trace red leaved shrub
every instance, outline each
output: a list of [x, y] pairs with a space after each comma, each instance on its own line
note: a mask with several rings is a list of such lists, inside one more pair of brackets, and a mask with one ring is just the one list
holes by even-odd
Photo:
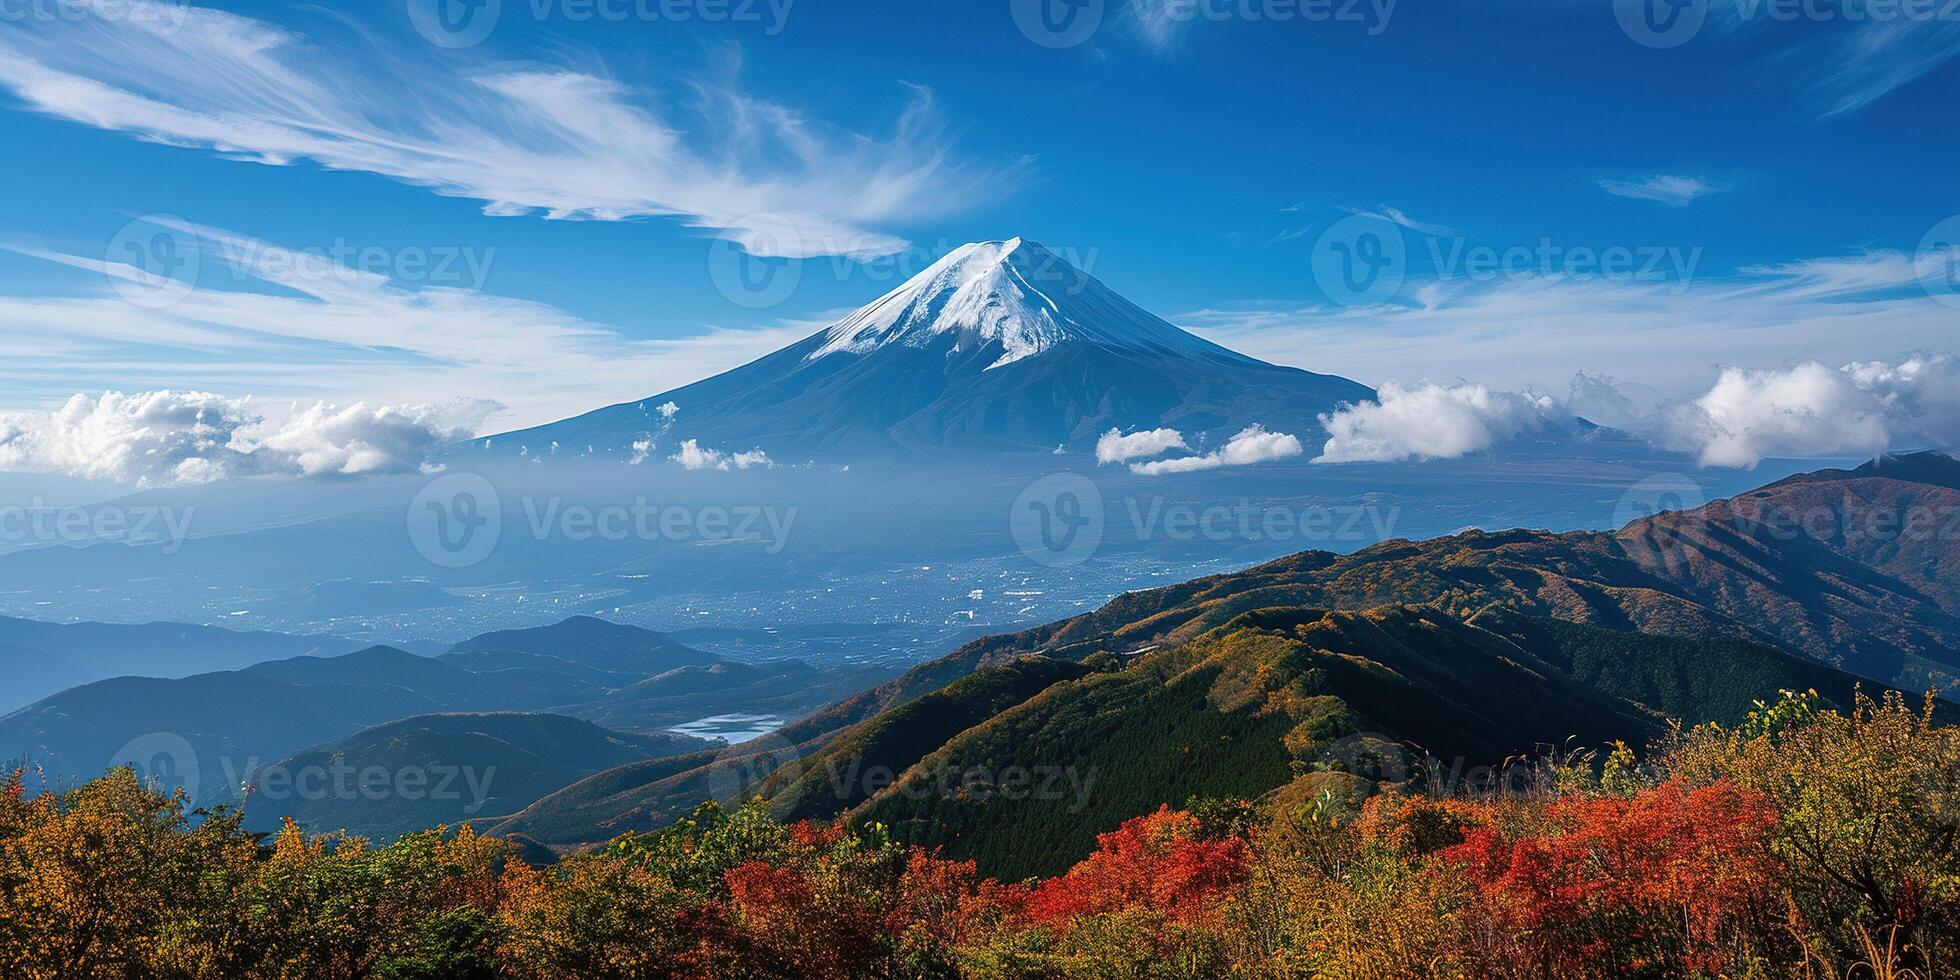
[[1665, 961], [1700, 970], [1718, 968], [1728, 960], [1741, 925], [1761, 913], [1777, 882], [1778, 865], [1768, 847], [1779, 817], [1768, 799], [1759, 793], [1721, 781], [1690, 790], [1668, 782], [1630, 796], [1569, 798], [1552, 804], [1547, 815], [1551, 832], [1507, 837], [1494, 826], [1465, 827], [1462, 842], [1438, 852], [1441, 859], [1458, 865], [1474, 886], [1478, 911], [1491, 922], [1490, 941], [1527, 947], [1525, 960], [1550, 963], [1570, 956], [1574, 971], [1592, 973], [1609, 963], [1646, 968]]
[[1176, 922], [1188, 922], [1210, 914], [1219, 899], [1245, 879], [1253, 858], [1245, 841], [1235, 838], [1201, 840], [1198, 820], [1190, 814], [1164, 807], [1155, 813], [1126, 821], [1115, 831], [1098, 836], [1098, 850], [1061, 877], [1044, 881], [1034, 891], [1028, 909], [1037, 922], [1064, 929], [1074, 918], [1143, 907]]

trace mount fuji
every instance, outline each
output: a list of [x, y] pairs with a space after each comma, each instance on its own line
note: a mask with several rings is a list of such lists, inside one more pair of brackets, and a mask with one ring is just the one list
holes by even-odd
[[1196, 447], [1218, 445], [1251, 424], [1303, 436], [1320, 431], [1317, 416], [1343, 403], [1373, 398], [1371, 389], [1346, 379], [1267, 363], [1198, 338], [1131, 303], [1076, 266], [1038, 244], [1017, 238], [963, 245], [881, 298], [796, 344], [704, 381], [543, 426], [474, 442], [499, 454], [623, 456], [670, 451], [686, 440], [729, 452], [762, 451], [777, 459], [1050, 451], [1088, 446], [1109, 429], [1177, 428]]

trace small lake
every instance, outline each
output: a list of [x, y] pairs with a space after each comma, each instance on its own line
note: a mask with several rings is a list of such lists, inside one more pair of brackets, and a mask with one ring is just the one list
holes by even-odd
[[723, 714], [704, 718], [668, 728], [670, 732], [702, 738], [720, 738], [731, 744], [740, 744], [773, 732], [784, 726], [786, 720], [778, 716], [763, 714]]

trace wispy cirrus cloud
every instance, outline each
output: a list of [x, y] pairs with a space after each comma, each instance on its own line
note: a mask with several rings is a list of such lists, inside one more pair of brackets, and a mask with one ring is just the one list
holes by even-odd
[[1345, 207], [1341, 209], [1351, 215], [1366, 217], [1380, 220], [1427, 235], [1439, 237], [1452, 237], [1457, 234], [1453, 229], [1442, 225], [1418, 221], [1399, 209], [1388, 205], [1382, 205], [1375, 209]]
[[146, 387], [255, 393], [271, 404], [290, 400], [416, 404], [494, 395], [510, 409], [500, 420], [514, 428], [555, 420], [610, 402], [625, 402], [724, 371], [815, 332], [820, 322], [786, 321], [757, 330], [711, 329], [692, 337], [640, 341], [547, 304], [489, 294], [466, 286], [411, 284], [243, 235], [193, 223], [169, 222], [172, 241], [200, 261], [199, 287], [158, 306], [133, 303], [109, 284], [154, 285], [154, 277], [122, 261], [19, 246], [0, 247], [89, 273], [94, 285], [74, 295], [0, 296], [0, 379], [17, 405], [140, 381]]
[[1275, 362], [1351, 377], [1366, 383], [1464, 377], [1502, 389], [1551, 388], [1581, 372], [1608, 367], [1619, 378], [1654, 387], [1664, 397], [1680, 397], [1705, 389], [1723, 367], [1775, 368], [1794, 358], [1841, 364], [1951, 347], [1955, 309], [1929, 296], [1923, 283], [1941, 271], [1923, 267], [1931, 259], [1893, 250], [1870, 251], [1745, 268], [1731, 275], [1682, 281], [1537, 274], [1412, 282], [1405, 291], [1413, 302], [1348, 308], [1316, 304], [1254, 303], [1175, 314], [1172, 321], [1226, 346]]
[[[1871, 0], [1838, 0], [1832, 3], [1803, 5], [1799, 19], [1809, 21], [1814, 30], [1806, 34], [1807, 40], [1788, 46], [1774, 56], [1775, 77], [1791, 79], [1799, 86], [1809, 112], [1826, 119], [1855, 112], [1940, 68], [1960, 54], [1960, 17], [1955, 17], [1949, 4], [1876, 4]], [[1793, 16], [1765, 0], [1724, 0], [1709, 5], [1710, 22], [1726, 33], [1788, 31]]]
[[1147, 46], [1161, 52], [1169, 51], [1176, 46], [1191, 18], [1180, 14], [1180, 0], [1130, 0], [1129, 6], [1134, 18], [1135, 29], [1139, 38]]
[[1686, 206], [1699, 198], [1727, 190], [1726, 185], [1719, 184], [1702, 177], [1657, 174], [1639, 179], [1606, 178], [1599, 181], [1600, 188], [1609, 194], [1621, 197], [1658, 202], [1676, 207]]
[[364, 171], [483, 203], [487, 214], [611, 220], [657, 216], [724, 233], [754, 254], [791, 257], [887, 255], [907, 244], [881, 227], [930, 217], [1004, 193], [1017, 181], [1018, 163], [991, 168], [961, 160], [929, 90], [913, 87], [890, 132], [879, 137], [843, 131], [742, 91], [731, 66], [722, 78], [680, 78], [686, 97], [660, 96], [631, 87], [600, 71], [390, 56], [381, 50], [322, 49], [299, 35], [257, 19], [191, 6], [178, 22], [90, 17], [26, 19], [0, 29], [0, 83], [34, 111], [142, 139], [276, 166], [310, 162], [331, 169]]

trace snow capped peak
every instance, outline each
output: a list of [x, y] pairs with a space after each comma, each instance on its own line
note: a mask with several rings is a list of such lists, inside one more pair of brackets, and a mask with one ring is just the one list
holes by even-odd
[[827, 329], [823, 343], [807, 357], [812, 360], [839, 353], [865, 354], [892, 345], [922, 347], [950, 342], [953, 353], [999, 345], [1000, 351], [988, 370], [1010, 364], [1068, 343], [1080, 342], [1113, 349], [1234, 360], [1246, 359], [1193, 336], [1128, 302], [1072, 263], [1039, 244], [1018, 238], [972, 243], [953, 250], [901, 286]]

